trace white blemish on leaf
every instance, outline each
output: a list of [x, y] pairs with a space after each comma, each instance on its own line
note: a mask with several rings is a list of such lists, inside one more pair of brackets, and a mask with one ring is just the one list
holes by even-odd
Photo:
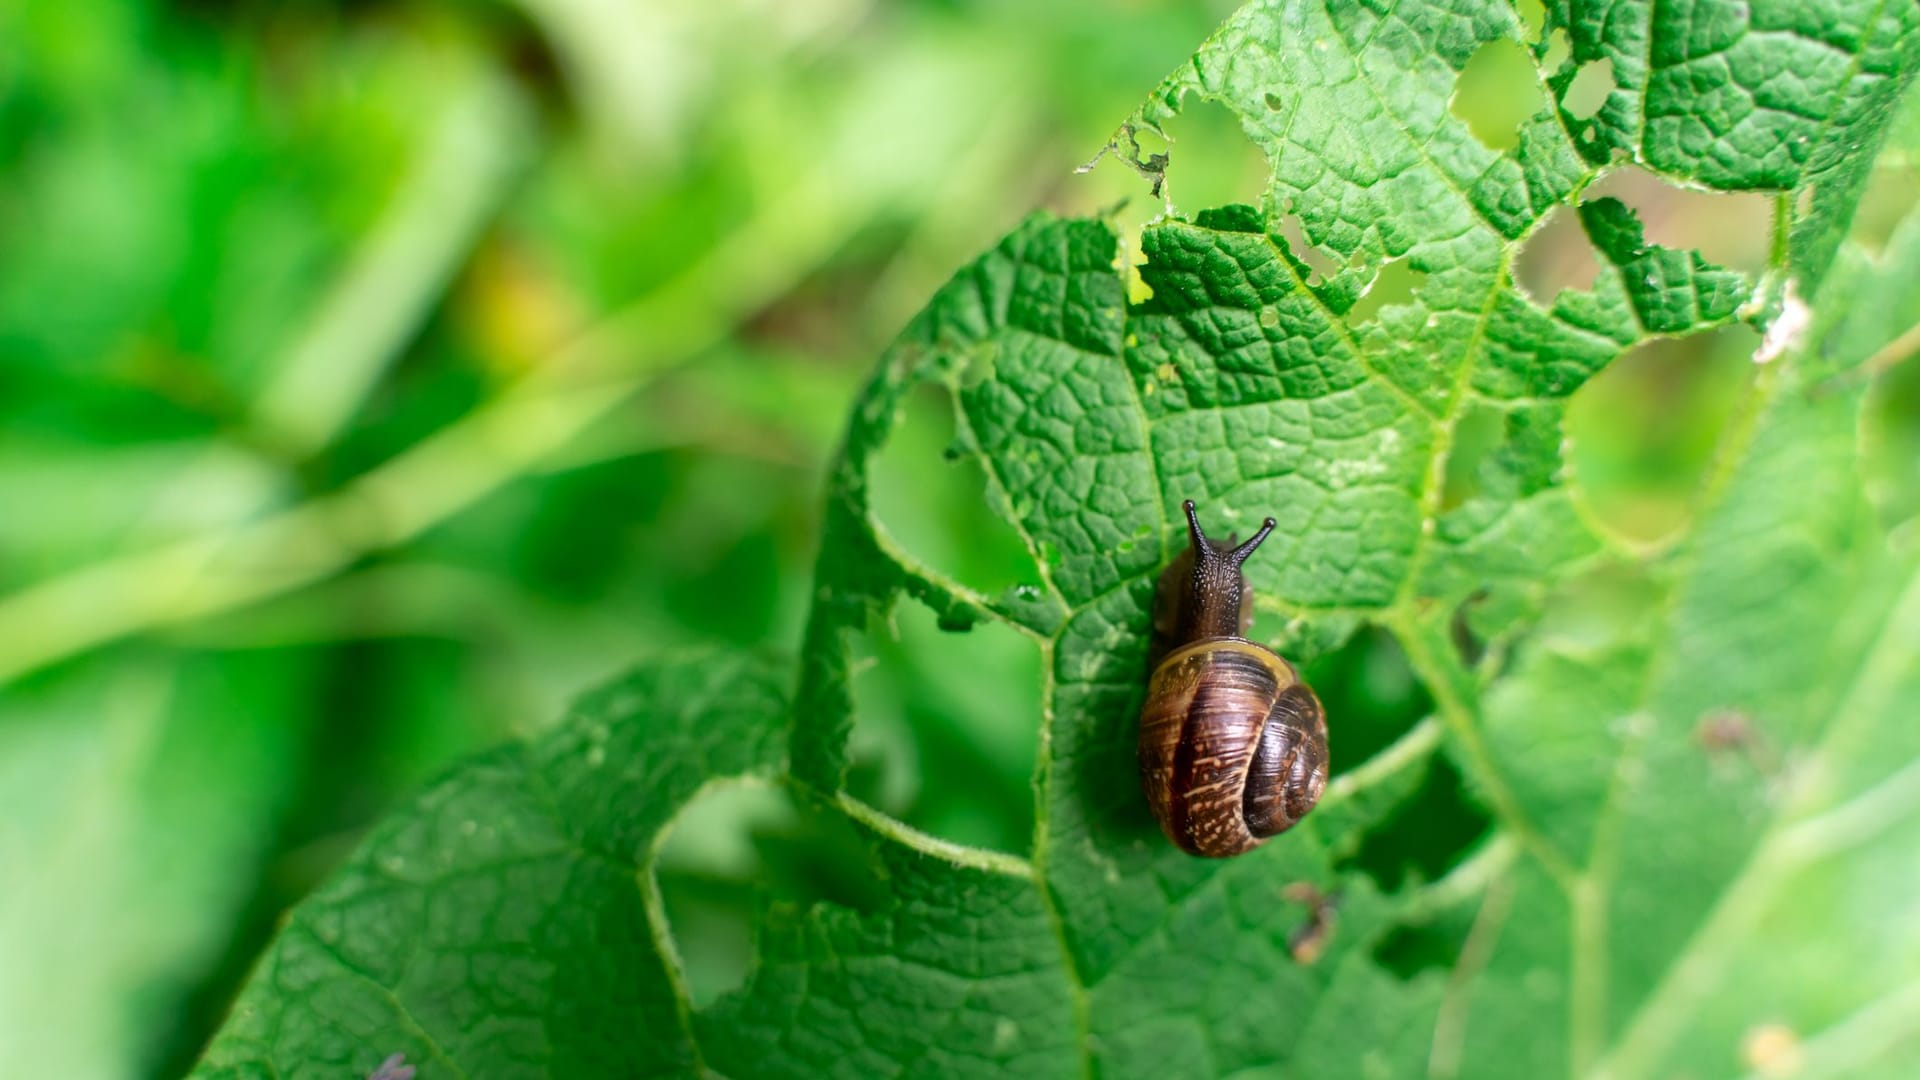
[[416, 1074], [415, 1066], [406, 1064], [404, 1053], [394, 1053], [383, 1060], [374, 1072], [368, 1075], [368, 1080], [413, 1080]]
[[1384, 475], [1388, 470], [1386, 463], [1375, 457], [1335, 459], [1327, 465], [1327, 477], [1329, 485], [1337, 489], [1341, 489], [1353, 486], [1357, 483]]
[[1808, 305], [1798, 297], [1794, 281], [1789, 280], [1786, 287], [1781, 310], [1768, 328], [1759, 347], [1752, 356], [1754, 364], [1768, 364], [1790, 350], [1798, 347], [1811, 321], [1812, 312]]

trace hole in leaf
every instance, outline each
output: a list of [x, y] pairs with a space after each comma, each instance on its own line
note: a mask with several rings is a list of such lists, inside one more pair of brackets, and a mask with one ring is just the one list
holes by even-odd
[[[886, 672], [882, 666], [898, 649], [881, 656], [885, 644], [896, 636], [888, 624], [871, 618], [864, 633], [854, 635], [849, 647], [849, 689], [854, 714], [848, 740], [849, 769], [845, 787], [849, 794], [889, 815], [901, 817], [916, 797], [920, 765], [917, 745], [910, 729], [898, 684], [899, 675]], [[889, 623], [911, 601], [901, 598], [887, 617]]]
[[1514, 273], [1516, 285], [1538, 305], [1550, 309], [1560, 293], [1565, 290], [1590, 291], [1604, 263], [1582, 226], [1577, 211], [1572, 207], [1563, 205], [1554, 208], [1541, 226], [1528, 236], [1516, 258]]
[[840, 813], [797, 804], [784, 789], [755, 781], [710, 784], [679, 812], [662, 847], [656, 876], [670, 931], [695, 1005], [702, 1006], [745, 984], [753, 963], [753, 928], [757, 912], [768, 899], [804, 906], [824, 902], [863, 911], [878, 911], [887, 901], [884, 885], [866, 840]]
[[1467, 402], [1454, 426], [1451, 447], [1447, 457], [1440, 510], [1444, 512], [1457, 508], [1480, 494], [1480, 472], [1489, 455], [1506, 441], [1506, 413], [1476, 398]]
[[[1808, 184], [1800, 189], [1795, 196], [1793, 210], [1793, 220], [1798, 222], [1808, 217], [1813, 211], [1818, 184]], [[1871, 180], [1869, 190], [1867, 194], [1871, 194]], [[1863, 194], [1863, 204], [1866, 199]]]
[[1728, 326], [1707, 334], [1647, 342], [1607, 365], [1572, 396], [1567, 411], [1568, 458], [1576, 483], [1596, 516], [1622, 536], [1646, 542], [1657, 541], [1682, 529], [1691, 519], [1701, 483], [1722, 430], [1755, 370], [1749, 359], [1760, 338], [1746, 326]]
[[1532, 58], [1520, 43], [1506, 37], [1484, 41], [1461, 71], [1448, 107], [1452, 114], [1466, 124], [1476, 140], [1491, 150], [1504, 153], [1518, 146], [1521, 124], [1540, 111], [1547, 101]]
[[1321, 699], [1329, 716], [1338, 718], [1331, 736], [1331, 773], [1336, 776], [1362, 764], [1395, 741], [1433, 710], [1432, 698], [1414, 673], [1394, 636], [1370, 626], [1350, 638], [1345, 645], [1304, 665], [1303, 675]]
[[[988, 492], [987, 478], [977, 454], [960, 439], [955, 426], [951, 394], [940, 386], [924, 385], [908, 395], [900, 422], [871, 463], [871, 496], [874, 513], [894, 542], [916, 562], [983, 595], [998, 596], [1014, 586], [1037, 584], [1040, 579], [1034, 561], [1014, 528], [990, 508], [998, 500]], [[991, 356], [982, 349], [961, 378], [986, 378], [990, 373]]]
[[1721, 266], [1756, 273], [1765, 269], [1772, 235], [1773, 196], [1759, 193], [1728, 193], [1681, 187], [1639, 167], [1625, 167], [1609, 173], [1584, 191], [1583, 202], [1612, 197], [1634, 210], [1649, 243], [1672, 249], [1697, 251], [1706, 259]]
[[1567, 115], [1577, 120], [1588, 120], [1595, 116], [1616, 87], [1611, 61], [1605, 58], [1582, 64], [1561, 99], [1561, 106]]
[[1350, 326], [1373, 318], [1383, 307], [1410, 303], [1414, 300], [1415, 290], [1425, 283], [1427, 275], [1411, 266], [1406, 259], [1394, 259], [1384, 264], [1371, 283], [1348, 311], [1347, 319]]
[[1539, 61], [1540, 71], [1551, 74], [1557, 72], [1567, 61], [1571, 54], [1571, 47], [1566, 31], [1556, 28], [1548, 36], [1545, 50]]
[[1032, 776], [1038, 750], [1042, 686], [1039, 649], [1026, 635], [1000, 622], [982, 622], [963, 634], [941, 630], [933, 613], [917, 603], [901, 602], [894, 611], [891, 631], [870, 632], [864, 643], [873, 657], [854, 678], [855, 725], [854, 734], [855, 768], [847, 786], [855, 795], [917, 828], [956, 843], [1022, 855], [1030, 851], [1034, 824]]
[[1185, 213], [1233, 204], [1255, 204], [1264, 189], [1268, 173], [1267, 159], [1242, 128], [1239, 117], [1224, 104], [1190, 95], [1183, 100], [1180, 112], [1164, 125], [1171, 143], [1167, 190], [1169, 198]]
[[745, 879], [707, 877], [689, 873], [671, 873], [663, 868], [657, 875], [669, 931], [679, 957], [688, 992], [695, 1006], [700, 1008], [744, 986], [753, 966], [753, 927], [757, 900], [753, 884]]
[[1292, 257], [1307, 268], [1306, 281], [1309, 286], [1318, 286], [1340, 271], [1342, 266], [1338, 259], [1310, 243], [1298, 216], [1288, 212], [1269, 225], [1274, 235], [1284, 240], [1287, 248]]
[[1374, 947], [1373, 957], [1381, 966], [1402, 980], [1410, 980], [1427, 971], [1444, 971], [1452, 969], [1459, 960], [1472, 926], [1476, 908], [1471, 905], [1462, 905], [1426, 922], [1399, 925], [1382, 937]]
[[1368, 834], [1346, 866], [1360, 869], [1374, 879], [1384, 892], [1396, 892], [1410, 883], [1434, 881], [1452, 867], [1491, 829], [1492, 821], [1488, 814], [1468, 797], [1461, 775], [1445, 754], [1432, 757], [1426, 776], [1419, 789], [1384, 822]]
[[743, 984], [751, 968], [755, 878], [762, 868], [750, 837], [752, 830], [793, 818], [791, 802], [777, 789], [746, 784], [709, 786], [680, 812], [662, 849], [656, 873], [663, 904], [691, 995], [701, 1005]]
[[862, 912], [876, 912], [892, 901], [865, 834], [840, 812], [795, 801], [792, 816], [765, 821], [750, 834], [765, 871], [760, 880], [774, 898], [803, 904], [828, 903]]
[[1519, 0], [1516, 6], [1525, 41], [1529, 44], [1538, 43], [1546, 20], [1546, 13], [1543, 0]]

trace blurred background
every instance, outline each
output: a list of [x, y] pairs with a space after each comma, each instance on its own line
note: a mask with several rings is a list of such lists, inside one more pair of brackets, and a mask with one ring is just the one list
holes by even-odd
[[[820, 480], [851, 398], [885, 343], [946, 276], [1036, 207], [1086, 214], [1126, 200], [1136, 222], [1162, 209], [1123, 167], [1074, 175], [1133, 106], [1232, 9], [1230, 0], [620, 0], [0, 3], [0, 1076], [174, 1076], [190, 1064], [276, 922], [388, 807], [464, 753], [551, 724], [572, 696], [658, 651], [700, 644], [796, 649], [808, 597]], [[856, 794], [940, 836], [1015, 852], [1029, 845], [1040, 674], [1031, 644], [990, 626], [955, 638], [906, 605], [863, 644]], [[1598, 517], [1648, 546], [1674, 534], [1753, 342], [1735, 331], [1632, 356], [1579, 402], [1577, 463]], [[687, 813], [667, 854], [662, 884], [697, 997], [717, 994], [747, 970], [747, 917], [770, 897], [859, 893], [858, 874], [835, 876], [832, 832], [771, 792], [717, 794]], [[943, 402], [916, 399], [875, 480], [885, 518], [910, 550], [971, 583], [1010, 584], [1032, 568], [980, 500], [980, 478], [948, 466]], [[1347, 703], [1349, 765], [1426, 711], [1426, 701], [1385, 637], [1364, 632], [1316, 663], [1315, 684]], [[1181, 210], [1258, 197], [1262, 167], [1218, 107], [1182, 120], [1170, 193]], [[1665, 243], [1764, 238], [1764, 206], [1628, 178], [1620, 191]], [[1385, 875], [1434, 872], [1485, 824], [1451, 782], [1424, 794], [1418, 833], [1362, 854]], [[1529, 66], [1492, 54], [1464, 79], [1455, 110], [1492, 144], [1511, 133], [1514, 95], [1538, 90]], [[1559, 229], [1530, 251], [1523, 277], [1541, 298], [1594, 272], [1579, 230]], [[1756, 266], [1760, 250], [1707, 253]]]

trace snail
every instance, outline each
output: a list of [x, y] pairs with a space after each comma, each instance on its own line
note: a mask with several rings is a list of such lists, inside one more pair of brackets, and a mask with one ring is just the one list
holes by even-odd
[[1139, 762], [1142, 783], [1154, 815], [1172, 842], [1191, 854], [1221, 858], [1246, 852], [1298, 822], [1316, 803], [1326, 784], [1328, 755], [1324, 708], [1290, 662], [1244, 636], [1252, 620], [1253, 600], [1240, 567], [1277, 525], [1272, 517], [1245, 544], [1215, 543], [1204, 535], [1191, 499], [1184, 503], [1192, 547], [1168, 568], [1159, 581], [1154, 618], [1153, 670], [1140, 723]]

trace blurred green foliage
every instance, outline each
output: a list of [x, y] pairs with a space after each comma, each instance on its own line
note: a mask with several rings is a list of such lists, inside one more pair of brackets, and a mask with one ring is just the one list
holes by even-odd
[[[386, 806], [460, 754], [548, 724], [566, 699], [651, 650], [696, 643], [794, 647], [808, 603], [820, 473], [871, 358], [946, 275], [1039, 203], [1079, 213], [1145, 193], [1125, 169], [1071, 172], [1233, 6], [1229, 1], [695, 0], [252, 4], [248, 2], [0, 4], [0, 838], [0, 1076], [117, 1077], [172, 1074], [191, 1061], [274, 924]], [[1039, 664], [1030, 643], [1003, 629], [948, 636], [917, 608], [868, 630], [854, 794], [944, 838], [1024, 852], [1031, 836]], [[1751, 342], [1729, 332], [1611, 367], [1575, 404], [1573, 461], [1596, 516], [1640, 544], [1674, 534], [1723, 414], [1749, 375]], [[697, 997], [744, 974], [755, 878], [791, 894], [859, 899], [863, 868], [836, 863], [834, 836], [767, 792], [719, 792], [676, 828], [661, 882]], [[915, 415], [880, 464], [878, 506], [917, 556], [989, 593], [1031, 577], [1031, 562], [963, 469], [926, 472], [952, 434], [934, 408]], [[1342, 735], [1357, 762], [1429, 706], [1388, 639], [1362, 635], [1309, 673], [1350, 719]], [[1184, 211], [1253, 196], [1262, 165], [1223, 110], [1179, 120], [1172, 197]], [[1479, 819], [1442, 783], [1365, 862], [1385, 879], [1460, 850]], [[1453, 106], [1490, 145], [1517, 122], [1507, 88], [1525, 69], [1489, 63]], [[1895, 163], [1861, 217], [1870, 239], [1916, 191], [1912, 163]], [[1908, 378], [1881, 412], [1891, 461], [1919, 439]], [[1752, 231], [1751, 209], [1724, 200], [1686, 222], [1711, 234]], [[1919, 487], [1895, 464], [1886, 484], [1910, 505]], [[1540, 289], [1566, 278], [1545, 248]]]

